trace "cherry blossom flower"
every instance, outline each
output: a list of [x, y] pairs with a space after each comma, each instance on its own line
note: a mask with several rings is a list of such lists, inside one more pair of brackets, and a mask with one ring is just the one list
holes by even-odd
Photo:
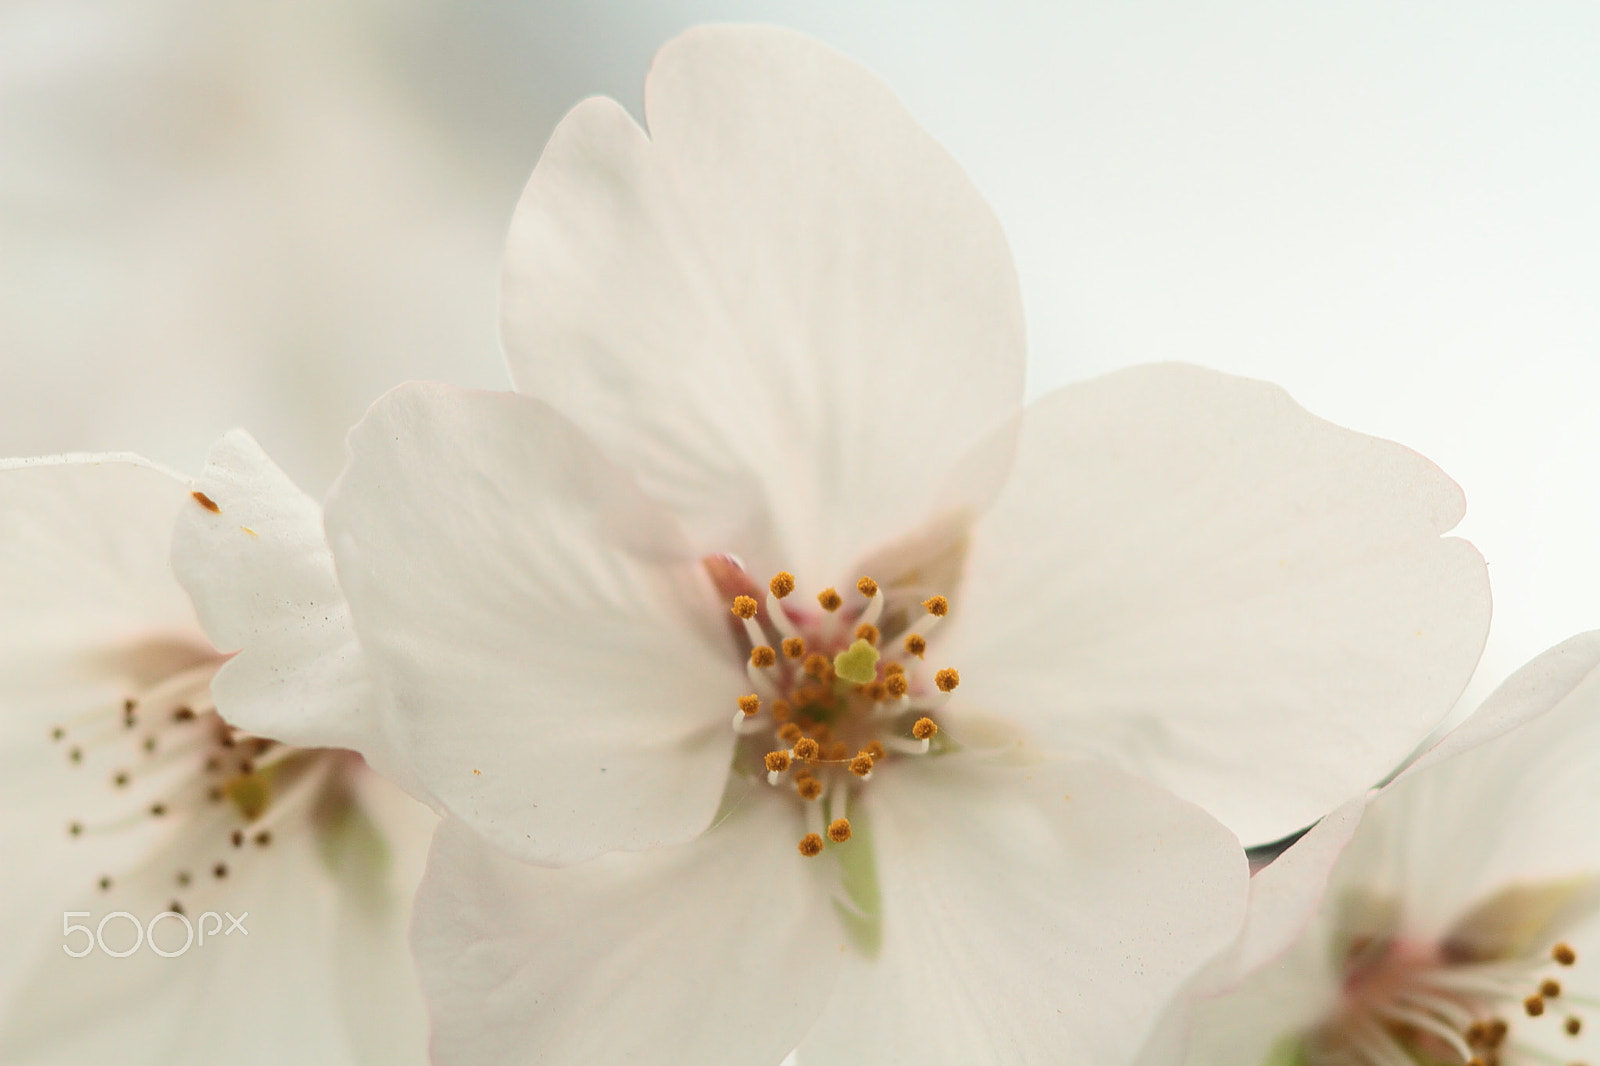
[[[1442, 538], [1463, 510], [1457, 487], [1416, 454], [1315, 420], [1275, 388], [1179, 365], [1139, 369], [1055, 393], [1022, 412], [1023, 321], [1004, 235], [964, 175], [877, 81], [827, 49], [780, 29], [704, 28], [664, 48], [647, 83], [648, 136], [612, 101], [581, 104], [553, 135], [518, 209], [507, 252], [504, 331], [518, 395], [407, 385], [381, 400], [350, 436], [350, 463], [329, 501], [326, 528], [376, 694], [372, 740], [412, 787], [451, 814], [436, 843], [415, 934], [441, 1062], [652, 1060], [775, 1062], [796, 1045], [825, 1062], [1125, 1060], [1177, 986], [1231, 938], [1246, 881], [1237, 839], [1190, 800], [1251, 842], [1285, 834], [1388, 770], [1451, 705], [1477, 658], [1489, 609], [1482, 561], [1467, 543]], [[204, 615], [240, 602], [234, 582], [189, 582]]]
[[1587, 817], [1600, 799], [1600, 631], [1575, 637], [1540, 656], [1506, 681], [1475, 715], [1386, 789], [1347, 805], [1256, 877], [1247, 943], [1231, 962], [1233, 977], [1211, 977], [1234, 988], [1202, 998], [1195, 1008], [1191, 1065], [1404, 1066], [1411, 1063], [1498, 1066], [1596, 1061], [1600, 1011], [1600, 847], [1587, 834]]
[[[258, 480], [257, 497], [295, 491], [247, 437], [235, 434], [219, 445], [212, 469], [194, 484], [132, 456], [102, 456], [27, 463], [0, 470], [0, 876], [0, 1059], [17, 1065], [109, 1061], [133, 1063], [421, 1062], [424, 1045], [418, 997], [404, 945], [410, 898], [434, 819], [429, 812], [381, 780], [352, 751], [298, 748], [220, 717], [221, 677], [238, 671], [206, 638], [168, 562], [177, 515], [189, 508], [250, 527], [249, 538], [270, 545], [281, 532], [261, 506], [233, 506], [239, 494], [217, 477], [217, 459]], [[287, 659], [279, 661], [279, 699], [321, 682]]]

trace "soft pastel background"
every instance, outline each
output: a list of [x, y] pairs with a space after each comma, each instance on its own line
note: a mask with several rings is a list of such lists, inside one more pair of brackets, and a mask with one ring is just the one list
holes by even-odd
[[501, 231], [552, 123], [582, 95], [608, 92], [636, 109], [650, 53], [680, 28], [705, 19], [765, 19], [811, 31], [877, 70], [968, 169], [1008, 226], [1031, 320], [1033, 393], [1129, 363], [1176, 358], [1282, 382], [1309, 408], [1342, 424], [1401, 440], [1435, 459], [1467, 488], [1471, 511], [1462, 529], [1489, 557], [1497, 601], [1494, 633], [1476, 693], [1549, 644], [1600, 620], [1600, 130], [1600, 5], [1359, 0], [1339, 5], [1263, 3], [629, 2], [582, 0], [147, 0], [0, 0], [0, 453], [133, 447], [192, 470], [216, 433], [242, 423], [313, 491], [337, 472], [343, 431], [381, 389], [411, 376], [502, 386], [495, 335], [496, 267]]

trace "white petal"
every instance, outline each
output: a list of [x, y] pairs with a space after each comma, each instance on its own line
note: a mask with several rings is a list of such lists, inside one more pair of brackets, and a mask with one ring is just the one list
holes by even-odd
[[[92, 752], [78, 765], [68, 755], [95, 726], [83, 717], [99, 710], [107, 722], [116, 722], [124, 696], [155, 679], [146, 675], [150, 659], [181, 667], [209, 653], [186, 598], [172, 577], [167, 560], [174, 517], [188, 496], [177, 476], [130, 456], [77, 456], [10, 464], [0, 471], [0, 901], [0, 1004], [7, 1003], [31, 946], [48, 941], [73, 886], [93, 884], [103, 857], [87, 853], [68, 836], [68, 823], [82, 815], [91, 791], [111, 789]], [[61, 741], [51, 740], [55, 728], [68, 731]], [[116, 847], [137, 847], [131, 838]]]
[[442, 1066], [538, 1063], [548, 1065], [672, 1061], [707, 1066], [777, 1066], [815, 1017], [828, 995], [843, 947], [820, 864], [797, 853], [798, 820], [786, 804], [759, 794], [736, 805], [731, 814], [694, 842], [639, 854], [611, 854], [571, 867], [553, 870], [515, 862], [488, 847], [457, 821], [448, 821], [439, 831], [418, 902], [415, 948], [434, 1027], [434, 1061]]
[[1563, 810], [1591, 811], [1600, 799], [1595, 753], [1600, 751], [1600, 633], [1589, 632], [1548, 651], [1514, 675], [1465, 723], [1370, 801], [1359, 825], [1350, 817], [1364, 801], [1356, 799], [1322, 822], [1253, 879], [1248, 933], [1231, 963], [1243, 986], [1196, 1005], [1194, 1041], [1186, 1061], [1198, 1066], [1259, 1062], [1273, 1044], [1326, 1017], [1338, 1001], [1348, 929], [1340, 926], [1354, 898], [1396, 903], [1397, 932], [1421, 942], [1449, 931], [1464, 913], [1511, 885], [1594, 875], [1600, 843], [1587, 818], [1564, 818]]
[[851, 61], [794, 32], [771, 27], [704, 27], [681, 36], [660, 51], [645, 88], [648, 139], [617, 103], [596, 98], [577, 107], [554, 133], [517, 209], [508, 243], [504, 284], [504, 338], [518, 389], [549, 401], [583, 427], [653, 495], [673, 507], [699, 548], [727, 551], [825, 583], [882, 540], [904, 533], [924, 515], [947, 468], [1021, 402], [1024, 330], [1016, 279], [999, 225], [956, 163], [919, 128], [885, 86]]
[[179, 513], [172, 551], [174, 571], [193, 599], [211, 643], [224, 652], [239, 652], [219, 672], [212, 685], [219, 712], [233, 724], [252, 733], [302, 747], [338, 747], [367, 752], [374, 747], [378, 723], [360, 649], [323, 531], [321, 508], [290, 481], [247, 433], [235, 430], [217, 441], [194, 488], [210, 505], [194, 500]]
[[801, 1048], [801, 1059], [845, 1066], [1126, 1062], [1137, 1052], [1172, 993], [1232, 939], [1243, 916], [1248, 877], [1244, 856], [1232, 834], [1196, 808], [1105, 765], [1074, 763], [1012, 768], [908, 768], [871, 785], [864, 800], [882, 896], [883, 944], [878, 959], [847, 958], [833, 1001]]
[[943, 654], [962, 667], [962, 704], [1026, 719], [1044, 741], [1111, 759], [1201, 804], [1252, 845], [1286, 836], [1386, 775], [1448, 710], [1473, 670], [1486, 633], [1489, 601], [1485, 564], [1469, 543], [1439, 536], [1458, 522], [1464, 505], [1458, 488], [1427, 460], [1397, 445], [1335, 427], [1308, 414], [1276, 387], [1188, 366], [1141, 367], [1061, 390], [1029, 408], [1014, 478], [975, 534], [970, 569]]
[[[1591, 813], [1600, 807], [1600, 633], [1587, 633], [1545, 652], [1508, 679], [1461, 728], [1461, 744], [1448, 737], [1438, 746], [1445, 757], [1423, 759], [1376, 797], [1336, 876], [1380, 894], [1391, 893], [1401, 902], [1407, 932], [1420, 937], [1442, 934], [1488, 896], [1512, 884], [1597, 876], [1600, 871], [1600, 829]], [[1510, 730], [1505, 723], [1520, 718], [1524, 723]]]
[[[209, 936], [168, 959], [143, 946], [126, 957], [110, 957], [98, 949], [81, 959], [66, 956], [62, 943], [81, 948], [83, 933], [62, 937], [62, 908], [32, 917], [54, 934], [32, 961], [30, 981], [0, 1008], [0, 1060], [11, 1066], [70, 1066], [97, 1061], [147, 1066], [275, 1066], [284, 1062], [420, 1064], [425, 1056], [418, 993], [397, 994], [409, 977], [405, 944], [408, 887], [389, 875], [359, 878], [329, 865], [342, 857], [325, 824], [313, 828], [309, 820], [281, 826], [270, 847], [233, 851], [221, 839], [221, 852], [195, 849], [193, 839], [151, 856], [142, 869], [107, 892], [83, 895], [67, 908], [90, 913], [69, 920], [95, 928], [111, 911], [126, 911], [146, 927], [178, 895], [197, 931], [207, 910], [218, 915], [204, 924]], [[381, 988], [393, 996], [382, 1008], [391, 1031], [379, 1045], [348, 1017], [349, 998]], [[118, 950], [135, 942], [129, 920], [115, 917], [104, 924], [105, 941]], [[177, 918], [156, 924], [164, 950], [179, 951], [187, 938]], [[347, 927], [355, 911], [368, 923], [357, 955]], [[213, 858], [228, 861], [229, 875], [220, 881], [204, 873]], [[171, 876], [178, 867], [196, 871], [192, 886], [180, 889]], [[241, 919], [243, 932], [232, 929], [227, 912]]]
[[101, 641], [126, 642], [156, 631], [173, 637], [199, 635], [192, 608], [172, 576], [168, 560], [173, 523], [188, 494], [182, 481], [170, 472], [132, 456], [85, 456], [55, 457], [0, 469], [0, 612], [0, 653], [25, 663], [52, 648], [83, 647]]
[[698, 562], [683, 556], [673, 525], [571, 425], [540, 402], [516, 395], [411, 384], [381, 399], [350, 435], [351, 463], [330, 498], [326, 520], [340, 575], [399, 755], [443, 806], [511, 853], [540, 862], [573, 862], [613, 848], [643, 848], [690, 839], [708, 825], [723, 790], [734, 737], [728, 723], [749, 683]]

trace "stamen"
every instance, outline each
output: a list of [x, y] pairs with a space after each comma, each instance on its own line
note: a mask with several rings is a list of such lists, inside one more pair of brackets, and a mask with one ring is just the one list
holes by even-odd
[[851, 838], [852, 832], [848, 818], [839, 818], [830, 823], [828, 829], [828, 838], [838, 845], [846, 842]]
[[830, 613], [838, 610], [843, 603], [842, 596], [832, 587], [828, 587], [818, 594], [817, 599], [822, 608]]
[[935, 684], [941, 692], [949, 693], [958, 687], [960, 680], [959, 672], [953, 668], [945, 668], [938, 671], [935, 676]]
[[887, 753], [882, 743], [877, 740], [872, 740], [867, 744], [863, 750], [875, 761], [880, 760], [886, 757]]
[[1551, 958], [1561, 966], [1573, 966], [1577, 960], [1576, 952], [1568, 943], [1559, 942], [1551, 948]]
[[733, 614], [742, 620], [747, 621], [754, 619], [758, 612], [758, 604], [754, 598], [740, 594], [734, 599], [731, 609]]
[[1451, 1046], [1464, 1061], [1469, 1060], [1474, 1054], [1457, 1032], [1429, 1014], [1399, 1006], [1387, 1005], [1377, 1009], [1375, 1013], [1390, 1020], [1410, 1025], [1437, 1037]]
[[808, 833], [800, 841], [798, 847], [801, 854], [806, 857], [814, 857], [820, 854], [823, 849], [823, 842], [821, 836], [815, 833]]
[[739, 709], [743, 716], [747, 717], [756, 714], [759, 710], [762, 702], [757, 695], [751, 694], [740, 697], [737, 702]]
[[896, 661], [890, 661], [884, 665], [884, 672], [886, 676], [891, 675], [904, 675], [905, 669], [903, 665]]
[[791, 637], [782, 640], [782, 649], [786, 658], [797, 661], [802, 659], [806, 652], [806, 645], [804, 639], [800, 637]]
[[912, 727], [912, 736], [918, 740], [927, 741], [938, 732], [938, 725], [930, 718], [924, 717], [917, 720]]
[[943, 617], [948, 613], [949, 607], [948, 601], [944, 596], [936, 595], [921, 603], [930, 615], [937, 617]]
[[877, 582], [868, 576], [863, 576], [857, 583], [857, 591], [869, 600], [860, 617], [860, 621], [865, 624], [875, 624], [882, 613], [885, 598], [882, 594]]
[[1565, 1032], [1570, 1036], [1577, 1036], [1581, 1032], [1582, 1026], [1582, 1019], [1576, 1016], [1570, 1016], [1565, 1020], [1564, 1027]]
[[1539, 986], [1539, 994], [1546, 998], [1555, 998], [1560, 996], [1561, 992], [1561, 986], [1559, 982], [1553, 979], [1546, 978]]
[[885, 678], [884, 687], [887, 694], [896, 699], [904, 698], [909, 693], [909, 684], [903, 673], [891, 673]]
[[917, 658], [922, 658], [927, 646], [925, 638], [919, 634], [911, 633], [905, 639], [903, 645], [907, 653]]
[[825, 678], [829, 670], [830, 664], [827, 656], [817, 653], [812, 653], [806, 657], [803, 667], [805, 673], [820, 680]]
[[793, 722], [784, 723], [777, 732], [777, 736], [786, 743], [793, 746], [804, 737], [799, 726]]
[[872, 756], [863, 750], [854, 757], [849, 764], [850, 771], [860, 778], [865, 779], [869, 777], [873, 769], [874, 761]]
[[794, 757], [804, 762], [811, 762], [817, 759], [821, 753], [821, 748], [816, 740], [809, 738], [802, 738], [793, 744], [793, 753]]
[[808, 801], [815, 801], [822, 794], [822, 784], [813, 776], [807, 774], [803, 776], [796, 775], [794, 779], [797, 791], [802, 799]]
[[786, 700], [778, 699], [773, 701], [770, 707], [770, 713], [774, 721], [781, 724], [788, 721], [792, 714], [792, 707]]
[[1523, 1002], [1524, 1009], [1529, 1017], [1537, 1017], [1543, 1014], [1545, 1009], [1545, 1003], [1543, 998], [1536, 994], [1525, 998]]
[[856, 639], [863, 640], [874, 646], [878, 644], [880, 637], [880, 633], [877, 627], [869, 623], [862, 623], [856, 627], [854, 635]]
[[849, 747], [844, 741], [835, 741], [828, 745], [825, 751], [825, 760], [831, 762], [842, 762], [849, 757]]
[[777, 657], [775, 650], [771, 647], [766, 645], [759, 645], [752, 648], [750, 659], [750, 664], [759, 669], [766, 669], [775, 665]]
[[796, 584], [793, 575], [785, 571], [781, 571], [769, 581], [769, 591], [767, 599], [768, 617], [781, 636], [787, 638], [799, 637], [799, 631], [780, 602], [794, 591]]

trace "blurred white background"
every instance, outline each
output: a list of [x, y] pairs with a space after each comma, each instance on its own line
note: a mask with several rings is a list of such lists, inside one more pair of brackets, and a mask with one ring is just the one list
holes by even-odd
[[1280, 382], [1319, 415], [1417, 447], [1463, 483], [1471, 506], [1463, 530], [1491, 560], [1496, 626], [1473, 697], [1545, 646], [1600, 623], [1600, 418], [1600, 7], [1589, 3], [1247, 3], [631, 2], [504, 0], [148, 1], [0, 0], [0, 452], [133, 447], [192, 470], [217, 432], [242, 423], [314, 492], [337, 472], [342, 433], [381, 389], [412, 376], [503, 386], [494, 332], [501, 231], [547, 131], [573, 101], [603, 91], [637, 110], [643, 73], [656, 46], [683, 27], [709, 18], [778, 21], [812, 32], [874, 68], [971, 172], [1011, 234], [1031, 321], [1033, 393], [1130, 363], [1176, 358]]

